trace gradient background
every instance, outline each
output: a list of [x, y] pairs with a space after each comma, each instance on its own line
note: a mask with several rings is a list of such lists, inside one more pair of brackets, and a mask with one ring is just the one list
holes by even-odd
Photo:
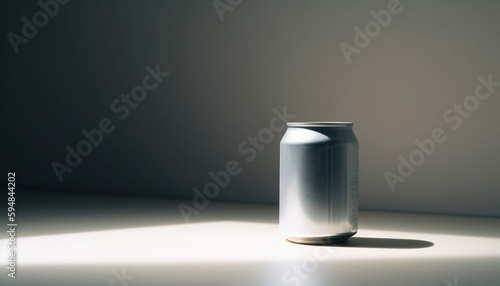
[[[220, 20], [211, 1], [73, 1], [61, 6], [58, 14], [15, 54], [6, 35], [10, 32], [21, 34], [22, 17], [30, 18], [41, 9], [35, 1], [3, 1], [0, 14], [2, 41], [2, 164], [4, 174], [15, 170], [18, 187], [43, 191], [128, 193], [192, 199], [192, 187], [202, 188], [210, 180], [209, 172], [223, 170], [228, 160], [238, 160], [243, 169], [218, 196], [218, 200], [278, 203], [279, 142], [284, 132], [275, 135], [274, 140], [249, 163], [237, 150], [238, 145], [267, 126], [274, 108], [281, 110], [284, 106], [301, 121], [353, 121], [355, 133], [360, 143], [360, 207], [364, 209], [500, 216], [500, 127], [500, 87], [455, 131], [441, 118], [444, 112], [474, 93], [478, 76], [492, 74], [495, 81], [500, 81], [500, 1], [401, 1], [402, 13], [392, 16], [391, 22], [348, 64], [339, 47], [342, 42], [353, 44], [355, 26], [362, 27], [373, 19], [369, 11], [387, 9], [387, 1], [244, 1]], [[117, 128], [70, 174], [60, 184], [50, 166], [53, 161], [64, 162], [66, 144], [74, 147], [83, 137], [80, 130], [96, 128], [103, 117], [112, 118]], [[412, 141], [430, 137], [431, 131], [437, 127], [445, 129], [448, 138], [404, 183], [396, 184], [396, 192], [391, 192], [382, 174], [386, 171], [396, 172], [399, 154], [405, 157], [417, 147]], [[122, 122], [108, 108], [112, 101], [142, 82], [146, 66], [157, 65], [171, 74]]]

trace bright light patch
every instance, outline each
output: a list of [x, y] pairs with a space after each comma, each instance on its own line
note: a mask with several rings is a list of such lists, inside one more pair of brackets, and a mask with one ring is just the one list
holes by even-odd
[[[280, 261], [293, 261], [310, 254], [315, 247], [288, 243], [280, 233], [276, 224], [233, 221], [214, 222], [171, 225], [89, 232], [18, 238], [18, 261], [25, 265], [86, 264], [138, 264], [243, 262]], [[500, 257], [500, 238], [458, 236], [442, 234], [428, 234], [362, 229], [354, 238], [369, 243], [378, 239], [390, 239], [409, 240], [423, 240], [435, 243], [432, 247], [417, 249], [391, 249], [390, 245], [379, 247], [342, 247], [335, 247], [329, 260], [348, 260], [369, 259], [378, 260], [407, 258], [478, 257]], [[1, 240], [0, 257], [7, 257], [6, 239]]]

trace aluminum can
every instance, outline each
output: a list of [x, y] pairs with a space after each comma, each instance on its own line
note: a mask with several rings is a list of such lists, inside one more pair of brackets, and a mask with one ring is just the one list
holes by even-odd
[[289, 122], [287, 130], [280, 144], [280, 186], [279, 209], [279, 222], [280, 232], [293, 242], [311, 244], [332, 244], [345, 242], [358, 231], [358, 142], [354, 134], [352, 122]]

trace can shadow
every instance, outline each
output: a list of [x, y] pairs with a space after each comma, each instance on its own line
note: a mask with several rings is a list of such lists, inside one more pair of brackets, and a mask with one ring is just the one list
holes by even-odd
[[287, 240], [290, 243], [305, 245], [318, 246], [330, 247], [363, 248], [369, 248], [392, 249], [411, 249], [426, 248], [434, 246], [434, 243], [429, 241], [412, 239], [381, 238], [363, 237], [351, 237], [348, 241], [340, 243], [318, 244], [306, 244], [298, 243]]
[[332, 244], [327, 246], [343, 247], [362, 248], [373, 248], [396, 249], [407, 249], [426, 248], [434, 246], [434, 243], [429, 241], [412, 239], [381, 238], [363, 237], [351, 237], [347, 242], [340, 244]]

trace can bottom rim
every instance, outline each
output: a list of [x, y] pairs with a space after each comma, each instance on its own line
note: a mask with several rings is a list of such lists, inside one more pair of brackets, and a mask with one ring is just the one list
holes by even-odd
[[316, 245], [329, 245], [342, 244], [347, 242], [349, 238], [356, 234], [357, 232], [356, 230], [355, 232], [347, 233], [340, 234], [331, 236], [309, 237], [287, 237], [287, 240], [293, 243], [305, 244]]

